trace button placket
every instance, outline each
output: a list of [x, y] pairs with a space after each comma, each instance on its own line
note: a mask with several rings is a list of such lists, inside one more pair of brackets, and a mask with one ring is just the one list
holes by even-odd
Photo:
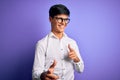
[[61, 60], [62, 64], [61, 62], [62, 66], [62, 74], [61, 79], [64, 80], [65, 70], [65, 66], [64, 59], [65, 55], [63, 54], [65, 54], [63, 45], [62, 40], [61, 38], [60, 43], [60, 48], [61, 56]]

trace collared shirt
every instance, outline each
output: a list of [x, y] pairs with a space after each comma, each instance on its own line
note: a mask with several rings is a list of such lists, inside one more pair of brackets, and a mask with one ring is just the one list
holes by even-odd
[[[55, 61], [56, 59], [57, 63], [54, 70], [54, 74], [58, 75], [59, 77], [59, 79], [57, 80], [74, 80], [74, 69], [75, 69], [79, 72], [83, 72], [84, 68], [84, 64], [82, 59], [80, 55], [78, 47], [76, 43], [73, 39], [70, 38], [64, 33], [63, 37], [61, 39], [57, 38], [52, 32], [45, 37], [37, 42], [35, 53], [35, 56], [33, 68], [33, 78], [37, 78], [35, 79], [40, 80], [40, 77], [41, 73], [48, 70], [54, 59]], [[70, 44], [70, 47], [74, 49], [77, 54], [78, 58], [79, 56], [80, 62], [75, 63], [74, 61], [69, 58], [68, 57], [69, 50], [68, 48], [68, 44]]]

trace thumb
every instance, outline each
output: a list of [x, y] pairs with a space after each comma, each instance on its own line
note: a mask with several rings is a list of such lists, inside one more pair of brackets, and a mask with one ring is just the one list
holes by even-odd
[[68, 49], [69, 47], [70, 52], [74, 50], [70, 47], [70, 44], [68, 44]]
[[48, 73], [53, 73], [54, 71], [54, 69], [57, 63], [55, 59], [53, 63], [48, 70]]

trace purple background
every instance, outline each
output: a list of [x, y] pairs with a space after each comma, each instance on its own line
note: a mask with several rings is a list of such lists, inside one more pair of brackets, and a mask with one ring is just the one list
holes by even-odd
[[120, 57], [119, 59], [120, 53], [120, 1], [118, 0], [42, 0], [44, 1], [36, 0], [31, 1], [25, 0], [0, 0], [0, 80], [31, 80], [31, 76], [34, 57], [34, 53], [35, 47], [36, 42], [50, 32], [50, 27], [48, 12], [50, 6], [57, 3], [61, 3], [65, 5], [69, 8], [71, 12], [71, 16], [70, 17], [71, 21], [66, 29], [66, 33], [71, 37], [77, 41], [81, 54], [82, 57], [85, 63], [85, 69], [83, 73], [81, 74], [75, 73], [75, 80], [120, 80]]

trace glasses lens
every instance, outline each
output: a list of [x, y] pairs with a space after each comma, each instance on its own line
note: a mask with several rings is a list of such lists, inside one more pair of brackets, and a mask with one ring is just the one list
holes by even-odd
[[57, 21], [60, 23], [63, 21], [62, 18], [57, 18]]
[[70, 19], [66, 18], [67, 19], [55, 17], [58, 23], [59, 22], [60, 23], [64, 21], [66, 24], [69, 23]]
[[70, 19], [65, 19], [65, 23], [69, 23]]

